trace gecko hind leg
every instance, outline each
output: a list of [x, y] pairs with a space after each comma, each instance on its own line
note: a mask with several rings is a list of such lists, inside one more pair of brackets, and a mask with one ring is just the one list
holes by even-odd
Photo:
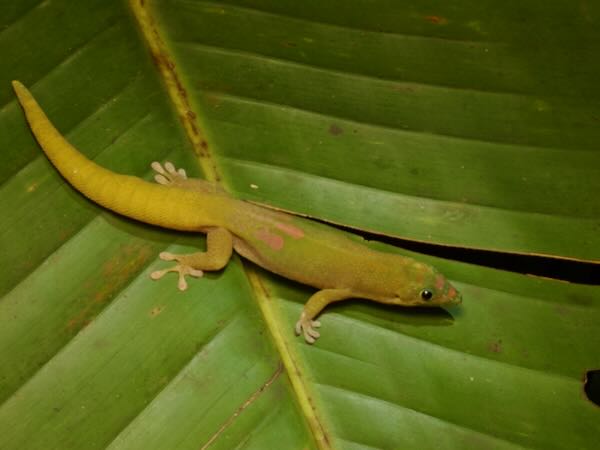
[[233, 238], [230, 232], [223, 228], [214, 228], [207, 231], [207, 251], [184, 255], [178, 255], [167, 252], [163, 252], [158, 256], [165, 261], [177, 261], [176, 265], [169, 268], [152, 272], [150, 276], [153, 280], [157, 280], [161, 278], [166, 274], [170, 272], [178, 273], [179, 277], [178, 282], [178, 287], [181, 291], [186, 290], [188, 286], [184, 276], [190, 276], [198, 278], [203, 276], [204, 271], [214, 271], [222, 269], [228, 262], [231, 257], [233, 249]]
[[181, 182], [188, 179], [186, 172], [183, 168], [176, 169], [174, 165], [170, 162], [165, 162], [164, 166], [158, 162], [154, 160], [151, 164], [152, 169], [156, 172], [154, 178], [157, 183], [164, 185], [174, 185], [181, 184]]
[[177, 169], [172, 163], [167, 161], [164, 165], [156, 161], [151, 163], [152, 169], [157, 173], [153, 176], [157, 183], [162, 185], [178, 187], [183, 189], [199, 191], [208, 193], [226, 195], [226, 191], [216, 183], [196, 178], [188, 178], [185, 170], [182, 168]]
[[314, 329], [321, 326], [320, 322], [313, 319], [330, 303], [347, 299], [353, 297], [352, 290], [345, 288], [339, 289], [324, 289], [319, 291], [312, 296], [305, 305], [301, 314], [300, 318], [296, 324], [295, 329], [296, 335], [303, 335], [306, 342], [312, 344], [320, 337], [320, 333]]

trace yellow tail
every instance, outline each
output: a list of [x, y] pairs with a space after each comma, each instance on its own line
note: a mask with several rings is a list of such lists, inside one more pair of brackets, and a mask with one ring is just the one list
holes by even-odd
[[33, 133], [39, 144], [55, 167], [73, 187], [95, 202], [122, 215], [148, 223], [173, 229], [193, 231], [203, 227], [221, 225], [217, 213], [219, 209], [213, 196], [200, 192], [150, 183], [135, 177], [118, 174], [103, 168], [87, 158], [71, 145], [55, 128], [26, 87], [18, 81], [13, 81], [12, 84]]

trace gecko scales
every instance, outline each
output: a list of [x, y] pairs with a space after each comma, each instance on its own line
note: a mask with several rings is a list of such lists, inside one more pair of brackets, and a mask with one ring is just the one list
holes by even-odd
[[461, 295], [435, 268], [414, 259], [372, 249], [323, 224], [234, 198], [205, 180], [187, 178], [184, 169], [177, 169], [170, 163], [152, 162], [157, 185], [132, 176], [114, 173], [98, 165], [81, 154], [54, 127], [31, 94], [19, 81], [13, 81], [13, 87], [35, 137], [49, 159], [67, 181], [89, 199], [117, 213], [149, 224], [177, 230], [201, 232], [207, 234], [207, 251], [179, 256], [166, 252], [159, 254], [161, 259], [175, 262], [174, 266], [151, 274], [152, 279], [159, 279], [170, 271], [179, 274], [179, 290], [187, 289], [186, 276], [201, 277], [204, 271], [218, 271], [228, 263], [234, 250], [245, 258], [272, 272], [318, 289], [305, 305], [295, 328], [296, 334], [302, 334], [308, 343], [313, 343], [319, 337], [317, 316], [328, 304], [350, 298], [362, 298], [386, 304], [409, 306], [432, 306], [453, 305], [461, 302]]

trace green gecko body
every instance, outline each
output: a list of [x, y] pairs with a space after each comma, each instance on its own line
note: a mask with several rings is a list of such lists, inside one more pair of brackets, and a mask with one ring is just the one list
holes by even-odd
[[56, 130], [27, 89], [15, 80], [13, 86], [35, 137], [50, 160], [68, 182], [87, 197], [110, 210], [147, 223], [177, 230], [194, 231], [207, 233], [207, 251], [186, 255], [175, 255], [165, 252], [160, 255], [162, 260], [176, 261], [175, 267], [152, 273], [152, 279], [158, 279], [168, 272], [178, 272], [179, 288], [183, 290], [187, 287], [185, 275], [200, 277], [204, 271], [219, 270], [227, 264], [234, 250], [247, 259], [272, 272], [319, 289], [307, 302], [296, 326], [296, 334], [303, 334], [307, 342], [312, 343], [320, 336], [316, 329], [320, 324], [315, 318], [328, 303], [351, 298], [364, 298], [382, 303], [407, 306], [440, 306], [460, 303], [462, 297], [435, 268], [410, 258], [374, 250], [325, 225], [296, 216], [236, 199], [207, 182], [188, 178], [182, 169], [177, 170], [170, 164], [152, 163], [158, 184], [150, 183], [135, 177], [117, 174], [101, 167], [81, 154]]

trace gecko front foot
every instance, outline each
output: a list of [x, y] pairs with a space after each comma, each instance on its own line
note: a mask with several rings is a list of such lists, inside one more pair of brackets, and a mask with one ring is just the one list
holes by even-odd
[[183, 262], [181, 256], [175, 255], [168, 252], [162, 252], [159, 256], [161, 260], [170, 261], [177, 261], [176, 265], [170, 268], [152, 272], [150, 276], [153, 280], [157, 280], [161, 278], [166, 274], [170, 272], [175, 272], [179, 274], [178, 284], [178, 288], [182, 291], [186, 290], [188, 286], [185, 277], [187, 275], [198, 278], [203, 277], [203, 270], [195, 269], [191, 266]]
[[320, 333], [314, 329], [318, 328], [322, 325], [319, 321], [315, 321], [307, 318], [304, 312], [301, 315], [300, 320], [296, 323], [295, 330], [296, 335], [303, 335], [307, 343], [312, 344], [320, 337]]
[[182, 181], [187, 179], [187, 174], [183, 168], [177, 169], [174, 166], [171, 162], [165, 162], [164, 166], [159, 163], [160, 162], [155, 161], [150, 164], [152, 168], [156, 173], [154, 178], [157, 183], [164, 185], [178, 184]]

